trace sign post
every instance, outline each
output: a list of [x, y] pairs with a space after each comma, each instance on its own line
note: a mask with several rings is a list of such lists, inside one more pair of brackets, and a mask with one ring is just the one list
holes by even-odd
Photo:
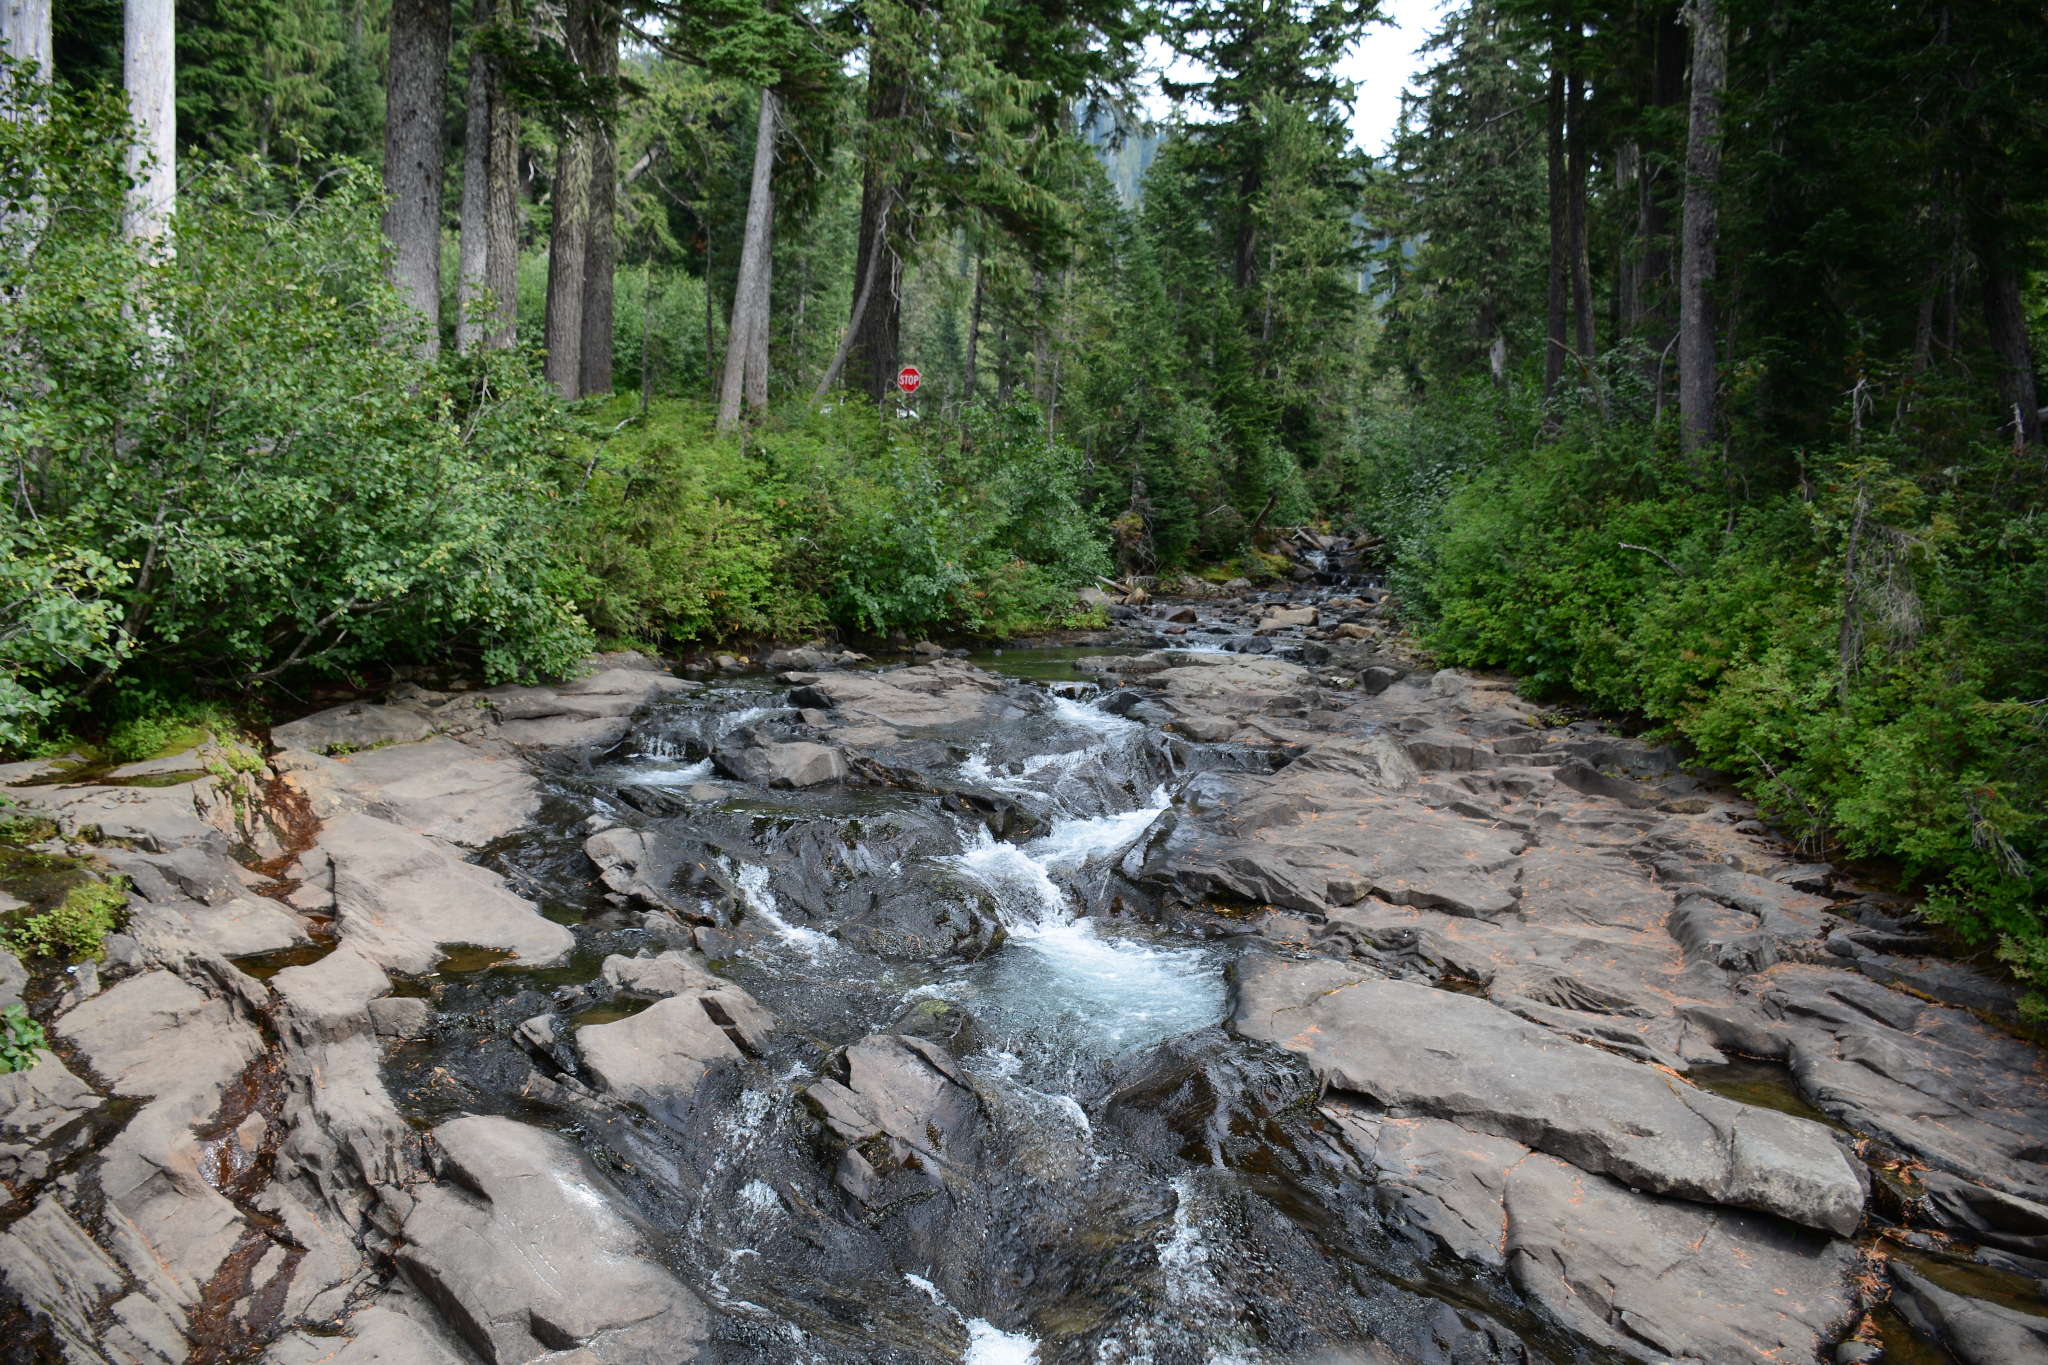
[[905, 366], [900, 369], [896, 380], [899, 390], [906, 395], [915, 393], [921, 384], [922, 374], [915, 366]]

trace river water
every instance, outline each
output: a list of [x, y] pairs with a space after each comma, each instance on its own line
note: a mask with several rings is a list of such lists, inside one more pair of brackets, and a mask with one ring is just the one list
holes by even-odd
[[[442, 1020], [437, 1037], [392, 1051], [390, 1088], [419, 1127], [461, 1112], [500, 1112], [567, 1132], [666, 1242], [671, 1265], [717, 1310], [713, 1354], [719, 1361], [1094, 1362], [1101, 1364], [1524, 1360], [1517, 1332], [1550, 1359], [1599, 1359], [1515, 1316], [1513, 1294], [1467, 1267], [1442, 1265], [1378, 1221], [1368, 1191], [1342, 1186], [1312, 1154], [1315, 1086], [1293, 1060], [1226, 1036], [1229, 967], [1242, 938], [1154, 913], [1130, 878], [1183, 782], [1203, 769], [1263, 767], [1259, 753], [1188, 742], [1097, 708], [1063, 656], [1018, 652], [979, 661], [1013, 677], [1031, 712], [1022, 720], [951, 736], [930, 784], [1008, 802], [1027, 831], [999, 839], [982, 813], [906, 790], [765, 791], [719, 779], [705, 755], [721, 733], [783, 713], [787, 694], [746, 679], [656, 707], [604, 758], [551, 760], [540, 819], [481, 857], [579, 938], [569, 965], [540, 971], [463, 959], [403, 988], [432, 997]], [[535, 1063], [511, 1038], [519, 1022], [545, 1010], [594, 1023], [632, 1012], [593, 986], [604, 955], [662, 947], [634, 907], [610, 900], [580, 850], [593, 816], [661, 831], [690, 873], [676, 895], [723, 928], [699, 934], [716, 966], [782, 1018], [770, 1052], [713, 1079], [693, 1111], [660, 1117], [535, 1101], [527, 1084]], [[987, 1120], [970, 1153], [898, 1207], [864, 1208], [833, 1186], [833, 1156], [801, 1096], [846, 1045], [909, 1020], [956, 1055], [974, 1082]], [[575, 1056], [564, 1052], [539, 1068], [574, 1079]]]

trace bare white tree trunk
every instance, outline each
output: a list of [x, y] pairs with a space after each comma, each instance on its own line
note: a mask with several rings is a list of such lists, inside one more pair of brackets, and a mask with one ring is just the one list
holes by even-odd
[[35, 61], [42, 80], [49, 81], [53, 69], [52, 0], [0, 0], [0, 50], [18, 61]]
[[450, 21], [449, 0], [394, 0], [391, 16], [383, 179], [390, 203], [383, 220], [384, 231], [393, 248], [392, 280], [406, 301], [425, 316], [429, 325], [421, 357], [432, 361], [439, 353], [440, 256], [445, 143], [443, 128]]
[[176, 200], [174, 0], [126, 0], [123, 73], [131, 116], [136, 128], [136, 141], [129, 154], [129, 172], [135, 184], [127, 217], [127, 230], [132, 237], [155, 240], [163, 235]]
[[1692, 0], [1687, 13], [1693, 32], [1692, 85], [1682, 229], [1682, 258], [1680, 264], [1679, 377], [1681, 451], [1694, 456], [1713, 447], [1715, 427], [1715, 364], [1713, 283], [1716, 275], [1718, 181], [1721, 164], [1721, 104], [1726, 81], [1727, 19], [1720, 0]]
[[[480, 47], [471, 53], [467, 80], [465, 150], [460, 209], [460, 242], [457, 289], [458, 311], [456, 338], [458, 351], [464, 353], [485, 339], [490, 319], [482, 313], [482, 301], [488, 286], [491, 126], [491, 102], [490, 55]], [[473, 29], [479, 36], [492, 22], [491, 0], [476, 0], [473, 10]]]
[[766, 406], [772, 247], [772, 173], [779, 100], [772, 90], [761, 90], [750, 194], [732, 315], [718, 421], [720, 430], [729, 430], [737, 424], [742, 396], [755, 408]]

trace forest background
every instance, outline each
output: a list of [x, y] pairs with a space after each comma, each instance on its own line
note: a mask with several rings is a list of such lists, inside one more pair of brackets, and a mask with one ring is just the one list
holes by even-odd
[[[1633, 717], [1739, 781], [1812, 856], [1872, 858], [2035, 981], [2048, 978], [2048, 595], [2037, 336], [2048, 313], [2048, 10], [2036, 1], [1453, 0], [1386, 157], [1352, 148], [1338, 59], [1375, 16], [1373, 0], [677, 0], [21, 0], [0, 19], [0, 424], [12, 487], [0, 586], [0, 743], [20, 755], [79, 746], [141, 757], [178, 726], [410, 663], [495, 680], [563, 671], [597, 642], [666, 648], [823, 631], [1010, 634], [1087, 622], [1074, 591], [1102, 573], [1274, 577], [1273, 532], [1305, 523], [1377, 535], [1405, 623], [1446, 663], [1514, 672], [1529, 693]], [[1177, 57], [1164, 122], [1140, 122], [1146, 52]], [[927, 376], [914, 398], [892, 389], [899, 363]]]

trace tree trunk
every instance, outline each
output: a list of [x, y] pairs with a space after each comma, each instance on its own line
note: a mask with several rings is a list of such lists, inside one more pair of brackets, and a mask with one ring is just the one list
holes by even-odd
[[53, 75], [53, 0], [0, 0], [0, 51], [18, 61], [37, 63], [39, 78], [47, 83]]
[[1680, 261], [1679, 394], [1681, 417], [1680, 446], [1683, 453], [1696, 456], [1712, 447], [1715, 434], [1715, 345], [1712, 289], [1716, 271], [1717, 230], [1716, 199], [1721, 158], [1720, 127], [1722, 93], [1725, 85], [1726, 19], [1721, 0], [1694, 0], [1692, 84]]
[[[445, 150], [444, 124], [450, 21], [450, 0], [392, 0], [384, 152], [384, 183], [389, 202], [382, 225], [394, 251], [390, 277], [407, 303], [425, 316], [429, 327], [420, 352], [425, 360], [438, 358], [442, 200]], [[130, 0], [131, 13], [138, 6], [160, 0]]]
[[[491, 138], [488, 163], [487, 246], [484, 279], [496, 307], [488, 323], [487, 344], [495, 350], [515, 347], [518, 297], [519, 233], [521, 207], [520, 182], [520, 116], [510, 94], [502, 61], [494, 58], [489, 67], [489, 125]], [[516, 31], [520, 19], [517, 0], [495, 0], [495, 18], [499, 24]]]
[[1569, 170], [1568, 187], [1568, 217], [1570, 237], [1570, 263], [1576, 348], [1580, 364], [1590, 365], [1596, 351], [1587, 226], [1587, 203], [1590, 143], [1585, 127], [1584, 77], [1575, 65], [1569, 73], [1567, 105]]
[[1565, 76], [1561, 66], [1551, 72], [1548, 96], [1548, 218], [1550, 253], [1548, 287], [1548, 322], [1544, 374], [1544, 400], [1551, 398], [1562, 375], [1567, 331], [1569, 236], [1566, 202], [1565, 145]]
[[[580, 398], [584, 279], [587, 257], [590, 193], [591, 140], [586, 117], [579, 113], [565, 118], [558, 133], [558, 161], [552, 196], [552, 223], [544, 330], [544, 376], [565, 402]], [[568, 61], [578, 66], [588, 66], [589, 9], [593, 0], [570, 0], [564, 23]]]
[[900, 364], [900, 262], [887, 237], [886, 212], [894, 197], [892, 185], [881, 183], [879, 175], [872, 167], [864, 179], [856, 279], [861, 281], [867, 305], [853, 322], [852, 381], [878, 403], [888, 395]]
[[[887, 224], [892, 206], [907, 202], [909, 186], [898, 181], [901, 170], [871, 159], [865, 168], [855, 278], [858, 293], [868, 294], [865, 283], [872, 275], [875, 283], [864, 309], [857, 307], [851, 363], [853, 382], [879, 403], [893, 390], [900, 361], [901, 261], [888, 237]], [[908, 77], [887, 63], [871, 68], [867, 112], [871, 124], [904, 118], [909, 107]], [[871, 258], [878, 261], [878, 268], [870, 271]]]
[[[613, 387], [614, 306], [617, 241], [616, 211], [618, 183], [617, 144], [610, 121], [594, 117], [589, 124], [590, 166], [582, 310], [579, 393], [584, 396], [610, 392]], [[590, 25], [588, 54], [590, 74], [609, 83], [618, 77], [620, 28], [614, 8], [608, 4], [589, 3], [586, 13]]]
[[[863, 256], [863, 268], [847, 329], [814, 394], [813, 402], [822, 400], [837, 380], [858, 338], [862, 333], [866, 317], [878, 291], [878, 279], [894, 255], [885, 248], [881, 251]], [[888, 216], [892, 206], [891, 197], [885, 190], [882, 198], [876, 230], [877, 237], [886, 238]]]
[[2041, 442], [2042, 425], [2027, 322], [2023, 303], [2020, 267], [1998, 237], [2008, 218], [2002, 211], [1987, 215], [1988, 221], [1978, 223], [1973, 246], [1983, 277], [1982, 291], [1988, 339], [1998, 364], [1997, 381], [2001, 428], [2014, 431], [2015, 438], [2033, 446]]
[[[1619, 342], [1625, 330], [1632, 331], [1641, 310], [1641, 291], [1640, 270], [1642, 246], [1639, 241], [1631, 243], [1625, 225], [1621, 231], [1622, 240], [1617, 248], [1616, 291], [1612, 312], [1614, 340]], [[1625, 142], [1616, 150], [1616, 203], [1624, 202], [1624, 195], [1640, 183], [1642, 161], [1639, 147], [1634, 142]]]
[[[1670, 302], [1672, 283], [1671, 215], [1667, 189], [1670, 178], [1661, 156], [1643, 156], [1638, 181], [1638, 234], [1641, 244], [1641, 263], [1636, 273], [1638, 309], [1629, 322], [1651, 352], [1661, 354], [1670, 339]], [[1686, 59], [1686, 34], [1673, 9], [1663, 11], [1652, 18], [1653, 73], [1652, 104], [1659, 108], [1673, 107], [1684, 98], [1684, 71]]]
[[[480, 44], [471, 51], [467, 78], [464, 162], [460, 206], [460, 245], [458, 275], [456, 344], [462, 354], [485, 340], [491, 319], [483, 314], [489, 271], [492, 132], [490, 57]], [[492, 0], [474, 0], [472, 28], [478, 37], [493, 24]]]
[[123, 78], [137, 137], [128, 157], [130, 177], [135, 183], [126, 220], [130, 237], [153, 240], [163, 236], [176, 201], [174, 0], [127, 0], [125, 11]]
[[966, 403], [971, 405], [976, 397], [978, 345], [982, 324], [985, 295], [985, 268], [981, 255], [977, 252], [975, 264], [975, 284], [965, 362], [964, 394]]
[[771, 289], [773, 214], [772, 177], [779, 99], [772, 90], [763, 88], [760, 95], [751, 183], [727, 349], [718, 421], [719, 430], [729, 430], [737, 425], [742, 396], [756, 409], [766, 405], [767, 351]]

